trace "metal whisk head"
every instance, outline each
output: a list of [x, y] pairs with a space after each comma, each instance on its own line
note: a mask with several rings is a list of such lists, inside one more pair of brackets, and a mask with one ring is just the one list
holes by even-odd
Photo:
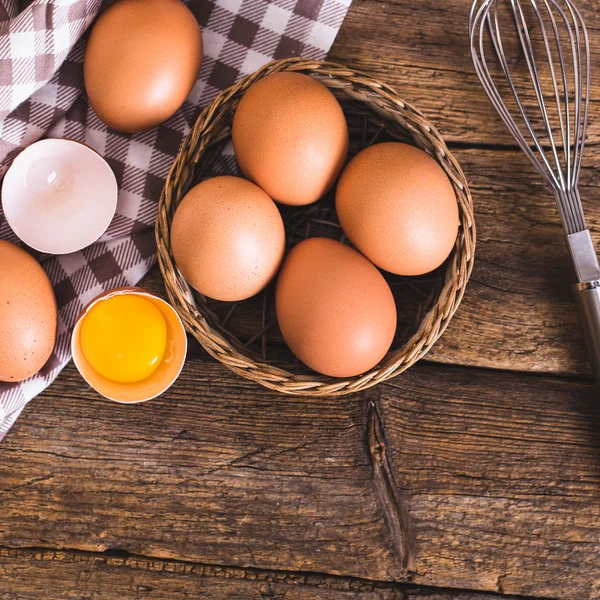
[[472, 6], [469, 25], [472, 57], [476, 71], [486, 92], [499, 115], [523, 151], [554, 191], [564, 229], [568, 235], [583, 231], [586, 226], [578, 190], [578, 184], [587, 128], [590, 85], [590, 55], [587, 30], [580, 13], [571, 0], [475, 0]]
[[487, 94], [499, 115], [523, 151], [554, 191], [577, 280], [573, 288], [579, 316], [597, 383], [600, 390], [600, 266], [590, 232], [586, 227], [578, 186], [586, 135], [590, 92], [590, 56], [588, 35], [582, 16], [571, 0], [474, 0], [469, 23], [472, 57], [476, 71]]

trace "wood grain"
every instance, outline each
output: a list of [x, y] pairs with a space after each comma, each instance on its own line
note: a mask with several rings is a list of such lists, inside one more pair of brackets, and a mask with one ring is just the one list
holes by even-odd
[[[411, 581], [419, 584], [578, 600], [598, 598], [600, 589], [600, 412], [593, 387], [587, 383], [469, 369], [421, 366], [368, 394], [334, 400], [284, 397], [261, 389], [232, 375], [223, 367], [196, 355], [188, 362], [179, 381], [165, 396], [144, 405], [124, 406], [104, 401], [84, 389], [72, 367], [62, 375], [62, 385], [51, 388], [32, 402], [3, 443], [0, 467], [0, 545], [15, 547], [46, 547], [93, 551], [117, 549], [149, 557], [290, 571], [308, 571], [386, 581]], [[378, 421], [378, 436], [368, 433], [373, 418]], [[404, 537], [411, 542], [401, 552], [397, 542]]]
[[[489, 144], [515, 147], [514, 141], [506, 131], [484, 93], [475, 74], [470, 53], [468, 26], [471, 0], [422, 1], [392, 0], [354, 0], [328, 57], [332, 60], [364, 71], [388, 83], [397, 89], [403, 98], [421, 109], [434, 123], [449, 141], [472, 145]], [[590, 38], [592, 77], [589, 141], [594, 144], [600, 140], [600, 78], [596, 69], [600, 61], [600, 32], [597, 19], [597, 3], [593, 0], [578, 0], [576, 4], [585, 18]], [[533, 104], [533, 93], [525, 93], [524, 103], [527, 108]]]
[[0, 548], [0, 599], [5, 600], [75, 599], [98, 600], [103, 599], [136, 600], [140, 599], [181, 600], [188, 598], [207, 600], [464, 600], [510, 600], [508, 596], [385, 584], [370, 581], [313, 574], [298, 574], [196, 564], [137, 557], [113, 557], [90, 553], [49, 550], [13, 550]]
[[416, 549], [413, 582], [426, 583], [434, 576], [436, 585], [494, 590], [501, 592], [584, 599], [600, 597], [600, 411], [593, 386], [573, 381], [506, 375], [478, 370], [429, 368], [414, 372], [383, 387], [378, 405], [395, 482], [404, 490]]
[[403, 578], [404, 568], [390, 539], [377, 493], [373, 493], [370, 458], [363, 440], [365, 403], [360, 401], [293, 400], [259, 388], [211, 362], [189, 360], [176, 386], [155, 401], [133, 407], [102, 401], [92, 392], [88, 392], [72, 366], [63, 374], [60, 395], [54, 395], [52, 387], [29, 406], [36, 417], [21, 419], [3, 442], [2, 451], [7, 458], [0, 467], [0, 503], [4, 508], [0, 528], [0, 544], [11, 546], [50, 546], [99, 551], [117, 547], [141, 555], [287, 570], [317, 571], [387, 580]]
[[[429, 355], [429, 359], [441, 362], [522, 371], [550, 372], [558, 374], [589, 376], [590, 370], [570, 288], [574, 277], [554, 199], [518, 151], [456, 150], [456, 155], [467, 174], [473, 194], [478, 232], [478, 242], [475, 267], [462, 304], [445, 334]], [[598, 246], [600, 227], [600, 208], [597, 169], [583, 168], [581, 190], [589, 226]], [[600, 154], [595, 147], [592, 154], [600, 160]]]
[[404, 600], [403, 592], [390, 588], [378, 588], [369, 582], [315, 575], [300, 575], [185, 563], [138, 557], [119, 558], [87, 553], [46, 550], [16, 550], [0, 549], [0, 599], [5, 600], [76, 599], [97, 600], [101, 599], [136, 600], [140, 599], [177, 600], [188, 598], [207, 600]]

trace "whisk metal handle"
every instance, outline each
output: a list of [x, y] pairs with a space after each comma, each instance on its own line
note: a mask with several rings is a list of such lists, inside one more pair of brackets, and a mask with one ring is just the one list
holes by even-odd
[[585, 229], [576, 233], [567, 235], [566, 239], [578, 282], [572, 285], [577, 307], [580, 323], [583, 331], [594, 376], [600, 389], [600, 266], [589, 229]]
[[590, 231], [587, 229], [580, 231], [566, 236], [567, 245], [569, 250], [577, 279], [578, 282], [588, 282], [600, 279], [600, 266]]
[[586, 343], [594, 376], [599, 387], [600, 387], [600, 279], [597, 280], [574, 284], [573, 288], [580, 322], [583, 330]]

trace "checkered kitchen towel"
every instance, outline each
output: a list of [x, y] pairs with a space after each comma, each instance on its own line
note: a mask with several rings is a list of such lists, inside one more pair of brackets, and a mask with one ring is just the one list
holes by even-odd
[[[148, 132], [134, 135], [118, 133], [107, 128], [92, 111], [83, 89], [82, 63], [87, 29], [101, 7], [102, 0], [0, 0], [0, 178], [4, 175], [14, 158], [23, 148], [42, 137], [59, 137], [85, 142], [106, 158], [114, 171], [119, 185], [119, 199], [117, 213], [106, 234], [95, 244], [81, 252], [57, 257], [39, 257], [54, 286], [59, 308], [59, 330], [55, 352], [39, 375], [19, 384], [0, 383], [0, 441], [12, 425], [27, 402], [51, 383], [70, 358], [69, 347], [70, 330], [84, 305], [105, 289], [137, 283], [155, 262], [153, 228], [158, 200], [166, 175], [182, 141], [200, 110], [222, 90], [272, 59], [293, 56], [323, 58], [328, 51], [345, 16], [350, 0], [189, 0], [188, 5], [202, 26], [205, 55], [200, 77], [183, 107], [167, 122]], [[0, 238], [17, 242], [0, 209]]]

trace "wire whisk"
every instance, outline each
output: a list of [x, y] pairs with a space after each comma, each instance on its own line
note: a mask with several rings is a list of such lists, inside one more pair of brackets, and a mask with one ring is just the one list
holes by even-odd
[[577, 280], [573, 288], [594, 372], [600, 386], [600, 266], [590, 233], [587, 227], [578, 187], [587, 132], [590, 97], [590, 52], [588, 35], [582, 15], [571, 0], [474, 0], [469, 21], [471, 52], [475, 70], [485, 91], [498, 114], [519, 146], [554, 193]]

